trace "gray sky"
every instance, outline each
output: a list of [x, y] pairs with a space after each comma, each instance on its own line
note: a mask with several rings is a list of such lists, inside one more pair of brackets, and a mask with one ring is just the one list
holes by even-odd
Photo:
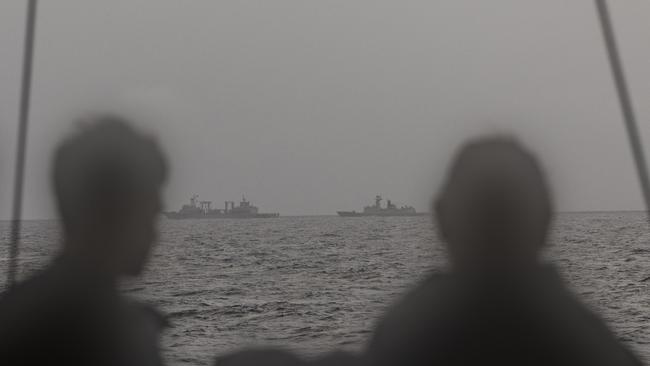
[[[81, 111], [118, 109], [145, 116], [143, 125], [159, 136], [174, 168], [166, 196], [169, 209], [177, 209], [193, 192], [213, 201], [236, 200], [243, 192], [264, 211], [278, 211], [284, 214], [332, 214], [341, 209], [359, 209], [378, 194], [424, 211], [453, 149], [464, 139], [485, 132], [514, 132], [538, 151], [552, 177], [560, 210], [641, 209], [639, 190], [608, 69], [592, 1], [452, 0], [340, 0], [318, 1], [292, 0], [227, 1], [197, 0], [114, 0], [108, 1], [60, 0], [40, 2], [37, 32], [33, 112], [30, 126], [25, 218], [53, 218], [47, 169], [55, 142], [70, 129], [67, 120]], [[20, 63], [25, 0], [0, 1], [0, 207], [0, 219], [9, 218], [12, 187]], [[650, 45], [650, 1], [610, 1], [645, 141], [650, 141], [650, 105], [643, 98], [650, 94]]]

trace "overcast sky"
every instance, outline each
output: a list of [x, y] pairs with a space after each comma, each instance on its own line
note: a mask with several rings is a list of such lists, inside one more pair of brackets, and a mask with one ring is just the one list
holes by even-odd
[[[174, 170], [166, 193], [168, 209], [177, 209], [193, 192], [221, 207], [223, 200], [237, 200], [243, 192], [263, 210], [291, 214], [334, 214], [336, 210], [360, 209], [377, 194], [424, 211], [452, 153], [461, 140], [483, 133], [506, 132], [518, 135], [541, 155], [554, 183], [559, 210], [642, 209], [637, 181], [613, 88], [592, 1], [452, 0], [326, 0], [190, 1], [173, 0], [41, 1], [38, 16], [32, 119], [30, 123], [25, 218], [55, 217], [49, 192], [48, 169], [53, 147], [70, 128], [69, 117], [92, 109], [127, 111], [142, 118], [142, 124], [160, 137]], [[10, 212], [25, 0], [2, 0], [0, 10], [0, 219], [8, 218]], [[650, 141], [650, 67], [650, 1], [610, 1], [617, 31], [645, 141]]]

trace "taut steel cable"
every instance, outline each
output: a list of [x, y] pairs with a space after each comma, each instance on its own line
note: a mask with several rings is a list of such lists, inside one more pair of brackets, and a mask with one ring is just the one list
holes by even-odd
[[595, 0], [610, 65], [617, 92], [623, 118], [625, 123], [632, 152], [635, 162], [645, 204], [646, 211], [650, 210], [650, 181], [648, 177], [648, 171], [643, 147], [630, 95], [617, 45], [609, 12], [606, 0]]
[[7, 274], [7, 286], [11, 287], [15, 284], [17, 275], [19, 247], [21, 227], [22, 205], [27, 138], [30, 103], [32, 72], [34, 41], [36, 17], [37, 0], [29, 0], [27, 6], [27, 16], [25, 29], [23, 57], [22, 80], [19, 111], [18, 130], [18, 134], [14, 178], [14, 188], [13, 205], [10, 237], [9, 260]]

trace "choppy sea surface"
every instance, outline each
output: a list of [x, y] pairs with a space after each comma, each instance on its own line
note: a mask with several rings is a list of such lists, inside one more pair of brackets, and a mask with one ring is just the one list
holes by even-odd
[[[209, 365], [215, 355], [249, 346], [272, 345], [284, 346], [308, 356], [340, 348], [359, 351], [368, 339], [377, 320], [385, 309], [412, 285], [432, 271], [446, 266], [445, 252], [435, 233], [435, 229], [428, 217], [397, 218], [346, 218], [324, 216], [242, 220], [162, 220], [160, 230], [160, 243], [143, 278], [125, 285], [125, 292], [156, 306], [169, 315], [173, 325], [162, 339], [169, 364]], [[618, 336], [646, 360], [650, 359], [650, 230], [644, 213], [632, 212], [605, 212], [601, 213], [563, 213], [556, 218], [548, 257], [555, 261], [576, 292], [612, 326]], [[25, 221], [21, 251], [21, 273], [23, 277], [43, 266], [56, 249], [59, 241], [59, 230], [57, 221]], [[6, 268], [6, 247], [0, 250], [1, 270]], [[7, 223], [0, 223], [4, 243], [7, 238]]]

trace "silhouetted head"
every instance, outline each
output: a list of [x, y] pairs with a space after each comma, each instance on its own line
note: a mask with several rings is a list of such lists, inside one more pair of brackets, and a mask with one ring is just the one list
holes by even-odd
[[161, 209], [161, 189], [166, 177], [166, 163], [161, 151], [155, 141], [134, 130], [126, 119], [112, 115], [100, 115], [82, 121], [79, 129], [74, 135], [63, 141], [56, 152], [53, 167], [53, 184], [65, 233], [64, 252], [88, 261], [113, 275], [136, 275], [142, 270], [156, 237], [155, 224]]
[[473, 271], [489, 269], [516, 268], [536, 264], [540, 249], [544, 246], [552, 212], [550, 194], [544, 174], [536, 158], [516, 141], [510, 138], [492, 137], [470, 142], [462, 147], [453, 162], [435, 207], [441, 234], [448, 244], [452, 263], [456, 269]]

